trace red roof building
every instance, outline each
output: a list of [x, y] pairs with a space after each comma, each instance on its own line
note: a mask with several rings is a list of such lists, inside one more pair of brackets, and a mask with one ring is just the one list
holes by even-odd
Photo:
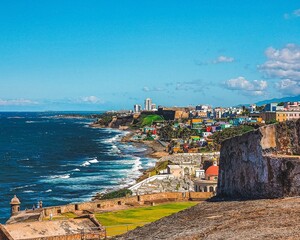
[[205, 173], [205, 176], [206, 180], [216, 180], [218, 179], [219, 167], [215, 161], [214, 164], [207, 169]]

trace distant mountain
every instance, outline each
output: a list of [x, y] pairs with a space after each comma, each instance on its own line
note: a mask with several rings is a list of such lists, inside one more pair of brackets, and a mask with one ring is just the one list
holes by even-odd
[[276, 98], [268, 100], [264, 100], [256, 103], [256, 105], [260, 106], [263, 105], [274, 102], [293, 102], [300, 101], [300, 95], [292, 97]]

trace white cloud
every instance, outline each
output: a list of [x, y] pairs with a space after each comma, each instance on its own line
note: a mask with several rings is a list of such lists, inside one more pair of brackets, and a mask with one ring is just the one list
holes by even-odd
[[0, 106], [21, 106], [30, 105], [34, 105], [38, 104], [38, 102], [26, 99], [12, 99], [8, 100], [0, 99]]
[[146, 86], [141, 89], [145, 92], [153, 92], [160, 91], [164, 91], [164, 89], [159, 87], [155, 87], [151, 88]]
[[295, 81], [288, 79], [282, 79], [284, 80], [280, 80], [277, 84], [276, 82], [276, 86], [283, 94], [288, 95], [292, 94], [293, 95], [299, 95], [300, 93], [300, 82]]
[[202, 65], [218, 64], [225, 63], [231, 63], [235, 61], [236, 60], [232, 57], [224, 56], [222, 55], [220, 56], [215, 59], [210, 61], [206, 61], [198, 62], [196, 64], [201, 66]]
[[89, 96], [85, 97], [82, 97], [80, 100], [80, 102], [95, 104], [102, 103], [104, 102], [99, 98], [95, 96]]
[[[281, 79], [281, 81], [277, 83], [277, 88], [283, 93], [288, 95], [290, 94], [294, 94], [298, 92], [297, 87], [299, 87], [300, 79], [300, 47], [295, 44], [287, 44], [284, 48], [280, 49], [276, 49], [270, 46], [265, 52], [266, 57], [267, 56], [268, 60], [263, 64], [258, 67], [264, 73], [266, 77], [278, 79]], [[287, 85], [296, 87], [296, 89], [287, 86]]]
[[223, 63], [230, 63], [234, 61], [234, 58], [232, 57], [223, 56], [219, 56], [216, 60], [213, 61], [214, 64]]
[[300, 17], [300, 9], [295, 10], [293, 11], [293, 15], [297, 17]]
[[285, 13], [284, 16], [285, 19], [295, 18], [300, 17], [300, 9], [297, 9], [295, 10], [291, 13]]
[[267, 82], [263, 80], [256, 80], [250, 81], [241, 76], [240, 77], [232, 79], [227, 80], [224, 84], [227, 89], [240, 91], [242, 94], [247, 95], [253, 95], [257, 96], [265, 94], [265, 92], [268, 86]]
[[200, 92], [204, 92], [207, 90], [209, 90], [212, 85], [212, 83], [210, 82], [206, 82], [200, 79], [196, 79], [198, 80], [186, 81], [176, 82], [175, 85], [175, 91], [187, 91]]

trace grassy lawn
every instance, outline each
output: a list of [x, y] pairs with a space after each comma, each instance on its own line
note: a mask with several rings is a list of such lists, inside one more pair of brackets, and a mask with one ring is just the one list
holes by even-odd
[[176, 202], [172, 203], [161, 204], [156, 206], [146, 207], [142, 207], [126, 210], [115, 211], [115, 212], [100, 213], [94, 214], [99, 222], [106, 227], [108, 236], [112, 236], [117, 235], [124, 233], [128, 230], [131, 230], [139, 226], [142, 226], [146, 224], [157, 220], [161, 218], [193, 206], [199, 202]]
[[155, 121], [159, 121], [164, 119], [161, 116], [157, 115], [153, 114], [155, 115], [149, 115], [143, 118], [142, 121], [141, 125], [142, 127], [145, 126], [149, 126]]

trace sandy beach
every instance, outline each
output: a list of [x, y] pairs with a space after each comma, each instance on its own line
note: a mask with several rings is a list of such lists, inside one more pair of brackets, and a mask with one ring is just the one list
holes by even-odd
[[[129, 131], [129, 133], [120, 140], [123, 142], [129, 142], [133, 143], [136, 147], [140, 147], [140, 145], [146, 146], [147, 148], [145, 155], [147, 157], [158, 159], [162, 158], [161, 157], [169, 155], [165, 150], [165, 147], [161, 145], [161, 144], [154, 140], [152, 141], [134, 140], [132, 140], [132, 137], [135, 133], [133, 131]], [[128, 131], [127, 129], [126, 131]]]

